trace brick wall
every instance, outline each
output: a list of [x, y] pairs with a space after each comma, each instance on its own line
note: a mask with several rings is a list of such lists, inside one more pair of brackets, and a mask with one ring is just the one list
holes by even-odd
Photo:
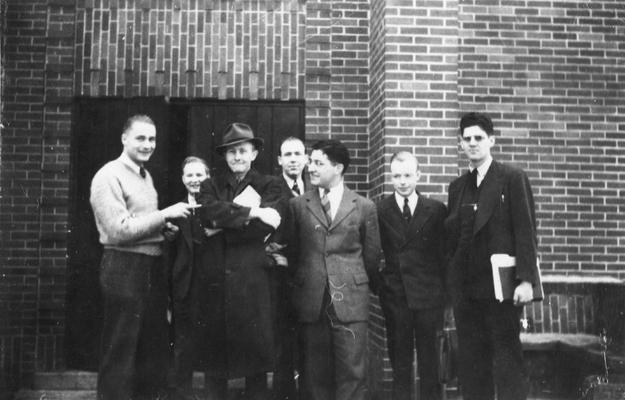
[[52, 370], [63, 368], [63, 324], [64, 318], [67, 217], [69, 182], [69, 153], [73, 96], [138, 96], [207, 97], [223, 99], [306, 99], [306, 138], [311, 143], [321, 138], [336, 137], [349, 143], [354, 161], [347, 178], [350, 185], [364, 193], [368, 188], [367, 164], [368, 84], [368, 2], [363, 0], [342, 2], [283, 0], [261, 1], [234, 0], [230, 1], [196, 0], [165, 2], [157, 0], [67, 0], [27, 1], [7, 0], [6, 84], [3, 96], [7, 105], [2, 116], [8, 128], [3, 132], [1, 186], [2, 192], [2, 237], [2, 293], [8, 316], [0, 327], [1, 363], [15, 378], [36, 370]]
[[[446, 185], [457, 173], [456, 127], [458, 117], [457, 86], [458, 1], [430, 1], [426, 3], [414, 0], [403, 1], [373, 2], [371, 16], [370, 93], [371, 101], [369, 106], [370, 156], [371, 197], [379, 201], [383, 194], [391, 193], [389, 161], [392, 154], [400, 150], [409, 150], [417, 156], [422, 174], [418, 189], [423, 194], [446, 202]], [[372, 387], [381, 397], [390, 396], [391, 384], [391, 371], [387, 356], [383, 316], [376, 301], [371, 311], [370, 347], [370, 362], [378, 371]]]
[[461, 111], [478, 110], [487, 112], [493, 116], [499, 134], [494, 152], [500, 160], [512, 162], [524, 168], [529, 174], [537, 204], [542, 269], [547, 273], [568, 273], [612, 274], [625, 278], [625, 202], [625, 175], [623, 171], [625, 139], [625, 108], [622, 103], [625, 96], [625, 65], [622, 60], [625, 47], [625, 5], [619, 1], [504, 1], [467, 0], [460, 4], [460, 39], [458, 92]]
[[[306, 141], [334, 137], [348, 142], [354, 161], [347, 178], [349, 185], [377, 200], [392, 189], [387, 183], [388, 159], [397, 148], [410, 147], [420, 159], [424, 173], [420, 188], [426, 194], [444, 200], [448, 182], [467, 164], [457, 152], [455, 135], [459, 111], [482, 110], [494, 116], [498, 131], [496, 154], [499, 159], [519, 164], [529, 172], [537, 202], [543, 270], [547, 273], [583, 273], [625, 276], [624, 163], [624, 87], [625, 7], [620, 1], [440, 0], [345, 1], [159, 0], [7, 0], [3, 61], [2, 133], [0, 180], [1, 197], [0, 296], [0, 367], [15, 377], [34, 370], [62, 369], [69, 150], [71, 131], [71, 103], [73, 95], [207, 97], [226, 99], [306, 99]], [[379, 363], [388, 372], [380, 310], [374, 306], [372, 330]]]
[[1, 209], [2, 238], [0, 265], [2, 302], [8, 310], [8, 323], [0, 325], [0, 359], [11, 380], [25, 370], [33, 370], [35, 362], [36, 333], [38, 328], [39, 266], [39, 255], [42, 250], [39, 241], [39, 230], [40, 218], [38, 204], [41, 198], [41, 170], [42, 124], [44, 88], [46, 5], [36, 1], [7, 2], [5, 26], [4, 64], [5, 80], [3, 87], [3, 109], [2, 120], [5, 127], [2, 131], [2, 166], [0, 173], [2, 194]]
[[332, 138], [342, 140], [349, 147], [352, 163], [347, 172], [346, 179], [350, 187], [364, 194], [369, 190], [368, 173], [368, 84], [369, 30], [368, 26], [369, 4], [366, 0], [335, 1], [321, 0], [306, 3], [306, 85], [305, 89], [306, 107], [306, 137], [310, 145], [318, 139]]

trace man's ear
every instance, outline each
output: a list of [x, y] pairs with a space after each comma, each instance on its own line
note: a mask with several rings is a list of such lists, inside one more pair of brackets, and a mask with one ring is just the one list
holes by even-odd
[[258, 155], [258, 150], [254, 149], [251, 154], [251, 161], [254, 161]]
[[341, 163], [336, 163], [335, 166], [340, 175], [343, 175], [344, 169], [344, 165]]

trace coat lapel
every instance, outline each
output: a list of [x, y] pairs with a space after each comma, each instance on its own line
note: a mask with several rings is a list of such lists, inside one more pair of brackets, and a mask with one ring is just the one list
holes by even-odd
[[[191, 227], [189, 222], [188, 219], [180, 219], [179, 221], [179, 225], [180, 233], [188, 247], [191, 249], [193, 248], [192, 236]], [[186, 197], [181, 201], [187, 203], [188, 201], [188, 197]]]
[[344, 219], [356, 208], [356, 204], [357, 197], [355, 193], [350, 190], [346, 187], [344, 187], [344, 192], [338, 209], [334, 218], [331, 223], [330, 230], [337, 226]]
[[473, 231], [474, 235], [486, 224], [495, 210], [501, 194], [502, 193], [503, 179], [498, 165], [493, 159], [493, 161], [483, 181], [480, 186], [479, 198], [478, 203], [478, 207], [475, 218]]
[[406, 238], [406, 243], [413, 239], [414, 236], [418, 234], [425, 223], [431, 215], [430, 209], [428, 205], [424, 204], [423, 197], [419, 194], [417, 205], [413, 216], [411, 219], [408, 231]]
[[380, 213], [380, 217], [386, 221], [385, 225], [389, 227], [392, 230], [396, 240], [403, 242], [403, 235], [404, 235], [402, 226], [404, 222], [401, 213], [395, 200], [394, 194], [392, 194], [388, 197], [382, 201], [381, 205], [382, 209]]
[[328, 228], [328, 224], [326, 216], [321, 205], [321, 202], [318, 190], [313, 190], [304, 194], [306, 201], [306, 205], [315, 218], [319, 220], [319, 221], [324, 227]]

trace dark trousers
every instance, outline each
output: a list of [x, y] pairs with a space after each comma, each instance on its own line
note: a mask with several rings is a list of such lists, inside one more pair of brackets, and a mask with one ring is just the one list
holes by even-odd
[[367, 397], [366, 372], [367, 336], [368, 322], [343, 323], [338, 321], [334, 314], [331, 306], [328, 313], [324, 312], [319, 321], [312, 323], [304, 323], [300, 325], [300, 346], [302, 358], [301, 366], [300, 389], [300, 400], [361, 400]]
[[279, 270], [274, 270], [271, 277], [272, 289], [272, 301], [275, 314], [275, 330], [276, 334], [275, 349], [276, 353], [275, 366], [273, 377], [273, 398], [276, 400], [296, 400], [296, 388], [294, 376], [296, 361], [297, 326], [296, 317], [290, 298], [289, 286], [287, 281], [288, 277], [285, 271]]
[[105, 249], [102, 258], [100, 276], [100, 282], [103, 298], [103, 319], [101, 356], [97, 387], [98, 399], [107, 400], [149, 399], [153, 398], [166, 389], [166, 382], [168, 358], [168, 327], [166, 318], [167, 296], [167, 286], [161, 258], [141, 254]]
[[420, 379], [419, 389], [419, 400], [433, 400], [441, 398], [441, 387], [438, 377], [438, 357], [436, 349], [437, 333], [443, 326], [444, 308], [440, 307], [413, 310], [409, 309], [405, 296], [399, 296], [381, 291], [380, 300], [385, 319], [387, 334], [388, 351], [393, 371], [393, 400], [407, 400], [415, 398], [411, 395], [413, 381], [412, 376], [413, 356], [416, 343], [418, 375]]
[[520, 319], [523, 308], [514, 306], [512, 302], [508, 300], [501, 303], [494, 299], [460, 299], [454, 310], [458, 336], [459, 352], [459, 379], [464, 400], [476, 400], [495, 399], [495, 389], [499, 400], [526, 400], [528, 385], [523, 361], [522, 350], [519, 336], [520, 332]]

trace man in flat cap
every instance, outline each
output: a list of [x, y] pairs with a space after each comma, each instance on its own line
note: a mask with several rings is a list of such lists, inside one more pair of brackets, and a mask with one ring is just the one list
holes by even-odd
[[201, 224], [208, 228], [222, 229], [216, 241], [218, 247], [213, 265], [209, 267], [214, 283], [208, 290], [215, 290], [214, 337], [206, 338], [214, 356], [214, 360], [208, 368], [206, 385], [210, 399], [226, 399], [227, 378], [246, 377], [246, 399], [268, 399], [266, 372], [273, 370], [274, 356], [274, 341], [272, 321], [268, 262], [265, 253], [265, 241], [281, 223], [280, 210], [282, 210], [282, 189], [277, 178], [260, 174], [251, 167], [262, 147], [262, 139], [255, 137], [250, 126], [243, 123], [233, 123], [226, 128], [222, 143], [215, 150], [225, 158], [229, 169], [224, 173], [202, 182], [199, 199]]

